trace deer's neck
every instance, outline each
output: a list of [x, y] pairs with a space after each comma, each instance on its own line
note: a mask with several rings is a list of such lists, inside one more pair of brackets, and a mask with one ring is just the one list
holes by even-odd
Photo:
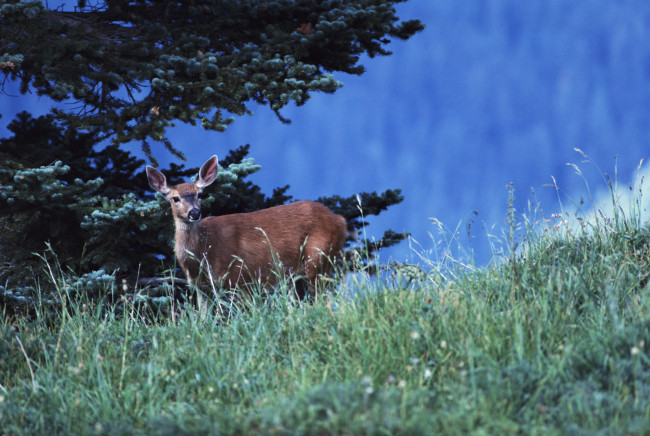
[[194, 223], [189, 223], [180, 219], [175, 219], [175, 253], [179, 262], [184, 270], [187, 270], [193, 259], [200, 259], [202, 255], [200, 248], [201, 243], [200, 232], [198, 222]]

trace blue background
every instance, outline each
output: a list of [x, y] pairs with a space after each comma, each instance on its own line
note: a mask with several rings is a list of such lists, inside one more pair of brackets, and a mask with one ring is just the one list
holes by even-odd
[[[634, 181], [640, 160], [648, 156], [650, 137], [650, 3], [646, 0], [603, 1], [599, 0], [476, 0], [456, 1], [412, 0], [397, 7], [401, 19], [418, 18], [428, 27], [410, 40], [390, 43], [393, 56], [362, 60], [368, 71], [361, 77], [334, 74], [345, 86], [333, 95], [315, 94], [305, 106], [281, 111], [293, 124], [284, 126], [267, 107], [252, 107], [255, 116], [237, 118], [225, 133], [205, 132], [200, 127], [178, 126], [167, 133], [173, 144], [187, 155], [189, 165], [198, 166], [214, 153], [223, 156], [235, 146], [251, 143], [251, 155], [263, 168], [250, 178], [268, 193], [276, 186], [291, 185], [290, 193], [297, 199], [313, 199], [330, 194], [352, 195], [358, 192], [402, 188], [406, 200], [371, 221], [367, 234], [380, 236], [385, 228], [411, 232], [418, 244], [405, 242], [383, 254], [383, 260], [418, 260], [409, 245], [420, 245], [431, 259], [446, 245], [431, 217], [437, 218], [482, 263], [489, 261], [492, 250], [489, 235], [502, 236], [508, 205], [507, 183], [514, 182], [516, 215], [527, 212], [528, 201], [538, 201], [548, 216], [563, 208], [571, 212], [581, 197], [601, 197], [606, 185], [596, 166], [624, 184]], [[0, 135], [7, 135], [6, 127], [16, 112], [26, 109], [37, 115], [47, 112], [53, 103], [42, 97], [1, 95]], [[582, 176], [567, 164], [585, 160], [574, 148], [581, 148], [594, 164], [581, 164]], [[161, 145], [153, 151], [163, 166], [174, 159]], [[552, 175], [564, 193], [560, 194], [545, 185], [553, 183]], [[126, 147], [142, 156], [138, 143]], [[466, 236], [468, 219], [473, 220], [470, 237]], [[4, 89], [11, 95], [19, 94], [10, 85]]]

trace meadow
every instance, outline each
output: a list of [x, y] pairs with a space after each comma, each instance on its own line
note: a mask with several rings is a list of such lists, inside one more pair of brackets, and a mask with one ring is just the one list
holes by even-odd
[[[380, 279], [362, 272], [347, 275], [337, 295], [324, 294], [309, 303], [299, 303], [290, 296], [291, 282], [284, 283], [275, 293], [224, 311], [221, 306], [206, 316], [189, 307], [177, 311], [171, 299], [139, 299], [136, 292], [120, 293], [121, 286], [107, 278], [92, 280], [69, 276], [63, 268], [43, 257], [51, 280], [35, 283], [36, 292], [58, 294], [56, 306], [44, 295], [27, 315], [5, 314], [0, 322], [0, 433], [7, 435], [39, 434], [158, 435], [213, 434], [422, 435], [426, 434], [627, 435], [650, 434], [650, 267], [650, 229], [637, 212], [626, 214], [616, 206], [610, 216], [542, 215], [515, 223], [513, 210], [504, 250], [487, 266], [478, 268], [445, 259], [422, 258], [420, 265], [393, 264]], [[106, 303], [117, 292], [117, 302]], [[104, 295], [103, 300], [83, 295]]]

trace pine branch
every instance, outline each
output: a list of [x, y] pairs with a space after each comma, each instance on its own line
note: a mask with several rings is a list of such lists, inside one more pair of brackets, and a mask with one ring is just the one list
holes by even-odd
[[234, 120], [222, 114], [242, 115], [251, 113], [247, 106], [252, 102], [270, 106], [281, 122], [289, 122], [279, 111], [288, 104], [305, 104], [313, 92], [333, 93], [342, 86], [329, 72], [363, 73], [364, 68], [358, 61], [364, 52], [371, 57], [390, 53], [385, 47], [392, 37], [406, 39], [423, 28], [418, 20], [399, 22], [391, 0], [363, 0], [358, 2], [307, 0], [259, 2], [204, 0], [200, 2], [161, 0], [107, 0], [94, 6], [82, 1], [75, 11], [47, 10], [40, 1], [26, 1], [4, 5], [0, 11], [0, 73], [8, 80], [20, 82], [20, 93], [35, 92], [58, 101], [79, 102], [72, 110], [57, 110], [56, 115], [78, 127], [99, 129], [116, 143], [140, 141], [145, 151], [150, 141], [163, 142], [170, 151], [177, 152], [164, 139], [166, 130], [175, 120], [221, 132]]

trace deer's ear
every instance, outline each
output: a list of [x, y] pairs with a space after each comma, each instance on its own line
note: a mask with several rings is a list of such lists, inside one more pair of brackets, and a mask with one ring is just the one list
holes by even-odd
[[196, 186], [202, 189], [215, 181], [218, 171], [218, 159], [216, 155], [213, 155], [209, 160], [204, 163], [199, 172], [198, 178], [195, 183]]
[[146, 171], [149, 184], [151, 188], [160, 193], [166, 196], [169, 193], [170, 189], [167, 184], [166, 179], [163, 173], [156, 169], [150, 166], [146, 166]]

